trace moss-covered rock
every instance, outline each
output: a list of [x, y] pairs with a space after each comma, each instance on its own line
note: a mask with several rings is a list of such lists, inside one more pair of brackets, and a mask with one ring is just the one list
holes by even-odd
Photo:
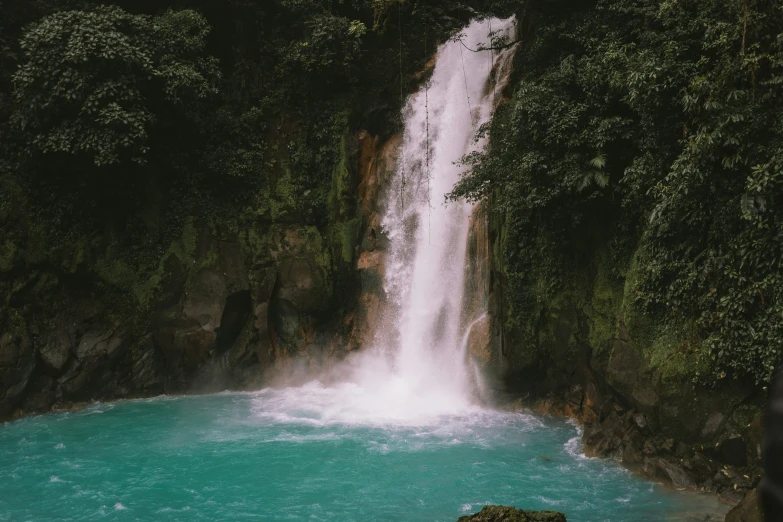
[[564, 514], [551, 511], [527, 511], [505, 506], [485, 506], [480, 512], [472, 515], [460, 517], [458, 522], [566, 522], [566, 518]]

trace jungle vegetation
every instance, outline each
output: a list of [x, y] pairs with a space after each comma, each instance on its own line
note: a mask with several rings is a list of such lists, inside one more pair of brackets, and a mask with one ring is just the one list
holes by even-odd
[[536, 315], [568, 288], [589, 250], [606, 252], [609, 278], [622, 282], [634, 308], [662, 325], [693, 325], [678, 348], [696, 382], [711, 384], [730, 377], [750, 380], [760, 386], [769, 382], [783, 355], [783, 9], [779, 2], [763, 0], [599, 0], [595, 2], [527, 2], [519, 12], [524, 21], [509, 102], [502, 105], [490, 126], [482, 131], [491, 137], [488, 150], [464, 159], [469, 170], [452, 196], [487, 201], [504, 220], [504, 270], [509, 282], [510, 324], [525, 325], [527, 336], [534, 335]]

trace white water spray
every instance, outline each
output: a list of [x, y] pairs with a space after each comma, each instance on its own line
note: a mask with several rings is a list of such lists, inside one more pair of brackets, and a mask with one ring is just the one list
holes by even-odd
[[407, 407], [422, 413], [453, 413], [471, 407], [475, 376], [468, 363], [465, 351], [467, 327], [475, 318], [465, 316], [463, 306], [469, 221], [473, 205], [463, 202], [446, 203], [445, 198], [459, 179], [462, 168], [457, 164], [464, 155], [484, 147], [484, 141], [474, 139], [479, 127], [490, 120], [496, 92], [503, 87], [513, 50], [472, 52], [466, 48], [490, 47], [489, 28], [513, 38], [514, 20], [474, 21], [462, 33], [462, 41], [446, 42], [438, 51], [435, 68], [427, 88], [410, 97], [403, 113], [405, 128], [398, 167], [388, 192], [382, 226], [390, 241], [387, 261], [385, 288], [387, 296], [380, 328], [375, 339], [375, 349], [384, 352], [390, 362], [390, 375], [378, 378], [395, 380], [403, 390], [401, 399], [409, 399]]
[[469, 327], [476, 319], [463, 310], [468, 236], [472, 204], [444, 201], [460, 177], [461, 167], [457, 164], [465, 154], [481, 149], [486, 142], [474, 139], [479, 127], [490, 120], [496, 93], [503, 90], [514, 49], [474, 52], [466, 48], [490, 47], [490, 28], [513, 39], [514, 19], [475, 21], [462, 31], [462, 41], [449, 42], [439, 47], [434, 70], [427, 86], [408, 99], [403, 112], [405, 127], [397, 170], [387, 190], [382, 227], [387, 239], [385, 297], [373, 346], [365, 346], [361, 354], [345, 362], [341, 384], [328, 387], [315, 383], [296, 390], [298, 408], [312, 408], [321, 420], [357, 423], [427, 423], [442, 416], [475, 412], [481, 408], [475, 404], [476, 373], [467, 360], [466, 347]]

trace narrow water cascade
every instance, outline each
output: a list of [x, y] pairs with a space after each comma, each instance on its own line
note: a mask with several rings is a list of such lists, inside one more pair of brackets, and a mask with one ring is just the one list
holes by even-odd
[[410, 97], [404, 109], [404, 134], [395, 176], [387, 189], [383, 229], [389, 240], [385, 287], [387, 299], [383, 306], [382, 319], [370, 357], [380, 351], [387, 359], [386, 375], [377, 375], [378, 361], [366, 362], [362, 370], [372, 373], [368, 381], [395, 382], [399, 398], [409, 398], [408, 410], [428, 414], [453, 413], [467, 409], [474, 401], [479, 383], [465, 353], [467, 329], [478, 318], [466, 316], [471, 312], [464, 309], [466, 254], [472, 205], [464, 202], [446, 202], [446, 196], [458, 181], [461, 170], [459, 163], [463, 156], [484, 146], [484, 141], [475, 139], [478, 129], [490, 120], [497, 92], [503, 89], [514, 47], [498, 52], [490, 50], [475, 52], [468, 50], [491, 46], [488, 39], [489, 27], [495, 27], [495, 35], [513, 37], [515, 20], [476, 20], [461, 32], [462, 41], [452, 41], [439, 47], [432, 76], [418, 92]]

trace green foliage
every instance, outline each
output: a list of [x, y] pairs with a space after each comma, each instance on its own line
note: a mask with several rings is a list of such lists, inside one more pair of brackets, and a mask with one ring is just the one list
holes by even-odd
[[196, 237], [208, 235], [239, 243], [253, 280], [273, 290], [282, 233], [302, 229], [318, 271], [327, 305], [349, 306], [353, 296], [355, 248], [363, 227], [356, 208], [355, 134], [359, 129], [388, 137], [399, 123], [400, 85], [408, 92], [414, 89], [417, 75], [440, 42], [475, 13], [471, 8], [490, 4], [482, 0], [390, 1], [381, 27], [375, 27], [375, 0], [256, 0], [114, 1], [103, 7], [94, 0], [4, 0], [0, 22], [0, 172], [0, 289], [26, 314], [35, 307], [42, 318], [58, 315], [50, 295], [107, 295], [105, 316], [144, 332], [159, 300], [168, 298], [169, 277], [181, 268], [185, 279], [202, 265], [215, 262], [215, 249], [195, 254]]
[[495, 211], [507, 213], [506, 271], [511, 288], [512, 314], [521, 322], [571, 281], [595, 244], [585, 240], [590, 230], [603, 229], [619, 276], [635, 251], [643, 251], [632, 293], [638, 307], [664, 325], [687, 321], [698, 325], [696, 345], [687, 352], [688, 366], [700, 368], [699, 379], [706, 383], [730, 375], [766, 384], [783, 356], [783, 204], [782, 200], [783, 104], [779, 95], [783, 77], [783, 9], [767, 0], [710, 0], [703, 2], [600, 0], [594, 5], [579, 4], [568, 10], [541, 2], [528, 2], [520, 14], [524, 27], [531, 27], [517, 56], [517, 74], [512, 101], [500, 109], [488, 132], [492, 138], [488, 151], [465, 158], [469, 171], [452, 196], [491, 200]]
[[20, 42], [26, 59], [14, 77], [17, 124], [29, 135], [29, 152], [64, 153], [87, 156], [98, 166], [114, 164], [126, 159], [139, 163], [143, 161], [150, 147], [149, 138], [150, 127], [163, 109], [152, 105], [149, 100], [157, 98], [176, 106], [185, 106], [214, 92], [218, 72], [215, 59], [200, 57], [209, 28], [204, 18], [192, 11], [170, 11], [155, 18], [127, 13], [116, 7], [99, 7], [89, 11], [62, 11], [46, 17], [28, 29]]

